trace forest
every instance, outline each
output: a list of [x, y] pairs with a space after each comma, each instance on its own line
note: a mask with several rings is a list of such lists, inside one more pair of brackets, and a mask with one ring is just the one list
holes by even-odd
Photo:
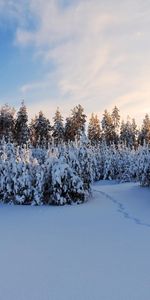
[[138, 181], [143, 186], [150, 186], [150, 118], [146, 114], [140, 129], [137, 129], [136, 120], [128, 118], [126, 122], [121, 121], [119, 109], [115, 106], [111, 113], [105, 110], [101, 120], [99, 120], [97, 115], [92, 113], [87, 125], [83, 106], [79, 105], [73, 108], [69, 117], [64, 121], [59, 109], [57, 108], [51, 124], [41, 111], [35, 118], [28, 122], [28, 115], [26, 106], [23, 101], [19, 110], [16, 114], [15, 109], [7, 105], [1, 106], [0, 112], [0, 200], [5, 203], [23, 204], [38, 205], [47, 204], [59, 205], [84, 202], [89, 198], [91, 191], [91, 186], [94, 181], [105, 179], [121, 181]]

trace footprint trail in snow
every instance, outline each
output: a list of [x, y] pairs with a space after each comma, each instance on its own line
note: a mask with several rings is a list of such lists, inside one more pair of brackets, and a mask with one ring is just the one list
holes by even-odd
[[124, 218], [134, 221], [137, 225], [139, 225], [143, 226], [148, 227], [150, 228], [150, 224], [145, 222], [142, 222], [140, 219], [130, 215], [129, 212], [128, 212], [123, 204], [115, 199], [111, 196], [105, 192], [99, 190], [93, 189], [94, 192], [97, 192], [104, 196], [112, 202], [118, 206], [117, 211], [122, 214]]

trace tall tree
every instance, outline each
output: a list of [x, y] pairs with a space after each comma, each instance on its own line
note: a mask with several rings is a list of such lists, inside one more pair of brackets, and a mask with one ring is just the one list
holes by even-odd
[[94, 115], [92, 112], [91, 117], [89, 121], [88, 130], [88, 137], [91, 142], [92, 145], [96, 145], [99, 141], [100, 143], [101, 137], [101, 132], [100, 123], [97, 115]]
[[74, 139], [74, 133], [72, 121], [71, 117], [67, 117], [66, 119], [64, 131], [64, 138], [66, 142], [73, 141]]
[[1, 107], [0, 112], [0, 137], [2, 140], [3, 136], [6, 140], [7, 141], [13, 141], [14, 130], [14, 126], [15, 120], [14, 122], [15, 109], [11, 107], [7, 104], [5, 104], [5, 105]]
[[53, 117], [54, 123], [53, 128], [53, 132], [52, 137], [53, 135], [55, 145], [57, 145], [63, 142], [64, 140], [64, 132], [63, 119], [59, 110], [59, 108], [56, 109], [58, 110], [56, 110], [54, 118]]
[[38, 146], [43, 147], [48, 147], [48, 145], [51, 139], [51, 130], [50, 121], [44, 116], [42, 111], [40, 111], [38, 116], [35, 116], [35, 120], [34, 118], [31, 122], [30, 129], [30, 137], [32, 145], [36, 147]]
[[111, 117], [112, 117], [113, 128], [114, 136], [114, 143], [117, 144], [119, 140], [119, 131], [120, 123], [120, 119], [119, 108], [118, 110], [117, 106], [115, 106], [112, 111]]
[[132, 143], [134, 147], [137, 147], [138, 141], [137, 142], [138, 136], [138, 131], [136, 122], [134, 118], [133, 117], [131, 124], [132, 138]]
[[139, 143], [143, 145], [145, 141], [146, 144], [149, 144], [150, 142], [150, 119], [148, 114], [146, 114], [144, 119], [143, 122], [141, 130], [139, 134], [139, 139], [138, 137]]
[[86, 115], [84, 114], [84, 110], [82, 106], [80, 104], [74, 108], [73, 109], [71, 112], [71, 116], [66, 119], [65, 130], [65, 140], [68, 141], [75, 141], [75, 139], [80, 140], [80, 138], [84, 132], [85, 131]]
[[111, 114], [106, 110], [105, 110], [103, 115], [102, 122], [102, 131], [103, 131], [102, 135], [104, 140], [106, 141], [107, 145], [110, 145], [113, 141], [114, 143], [114, 136], [115, 134], [113, 122]]
[[120, 141], [130, 147], [136, 147], [137, 141], [137, 126], [134, 119], [132, 119], [132, 122], [128, 116], [127, 122], [122, 121], [120, 131]]
[[84, 111], [83, 107], [79, 104], [79, 105], [74, 108], [73, 107], [72, 114], [72, 118], [71, 116], [72, 123], [72, 127], [74, 138], [75, 139], [76, 137], [78, 141], [80, 138], [80, 137], [85, 130], [86, 116], [84, 113]]
[[28, 122], [28, 118], [26, 106], [25, 107], [24, 100], [21, 104], [21, 106], [17, 114], [17, 117], [15, 123], [15, 140], [19, 146], [20, 145], [26, 144], [29, 139], [29, 130], [27, 122]]

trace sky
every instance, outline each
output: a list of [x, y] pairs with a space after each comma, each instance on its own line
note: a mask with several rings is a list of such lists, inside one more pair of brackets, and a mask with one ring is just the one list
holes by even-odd
[[7, 103], [17, 109], [24, 98], [31, 118], [41, 110], [51, 119], [58, 106], [64, 116], [69, 115], [72, 108], [80, 103], [84, 108], [88, 117], [92, 112], [97, 113], [100, 119], [106, 107], [110, 112], [115, 105], [117, 105], [123, 118], [129, 115], [136, 118], [137, 122], [141, 121], [146, 113], [150, 113], [150, 0], [128, 0], [124, 1], [116, 0], [0, 0], [0, 105]]

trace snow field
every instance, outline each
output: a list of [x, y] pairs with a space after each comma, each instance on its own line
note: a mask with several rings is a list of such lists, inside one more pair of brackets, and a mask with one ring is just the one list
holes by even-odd
[[[113, 182], [102, 181], [93, 185], [93, 196], [89, 201], [83, 204], [59, 207], [47, 206], [22, 206], [0, 205], [0, 235], [1, 239], [0, 272], [0, 299], [5, 300], [58, 300], [62, 299], [67, 300], [127, 300], [149, 300], [150, 278], [150, 263], [149, 259], [150, 247], [150, 228], [143, 223], [149, 224], [150, 200], [150, 189], [138, 187], [138, 184], [126, 183], [118, 185]], [[134, 220], [139, 219], [139, 224]]]

